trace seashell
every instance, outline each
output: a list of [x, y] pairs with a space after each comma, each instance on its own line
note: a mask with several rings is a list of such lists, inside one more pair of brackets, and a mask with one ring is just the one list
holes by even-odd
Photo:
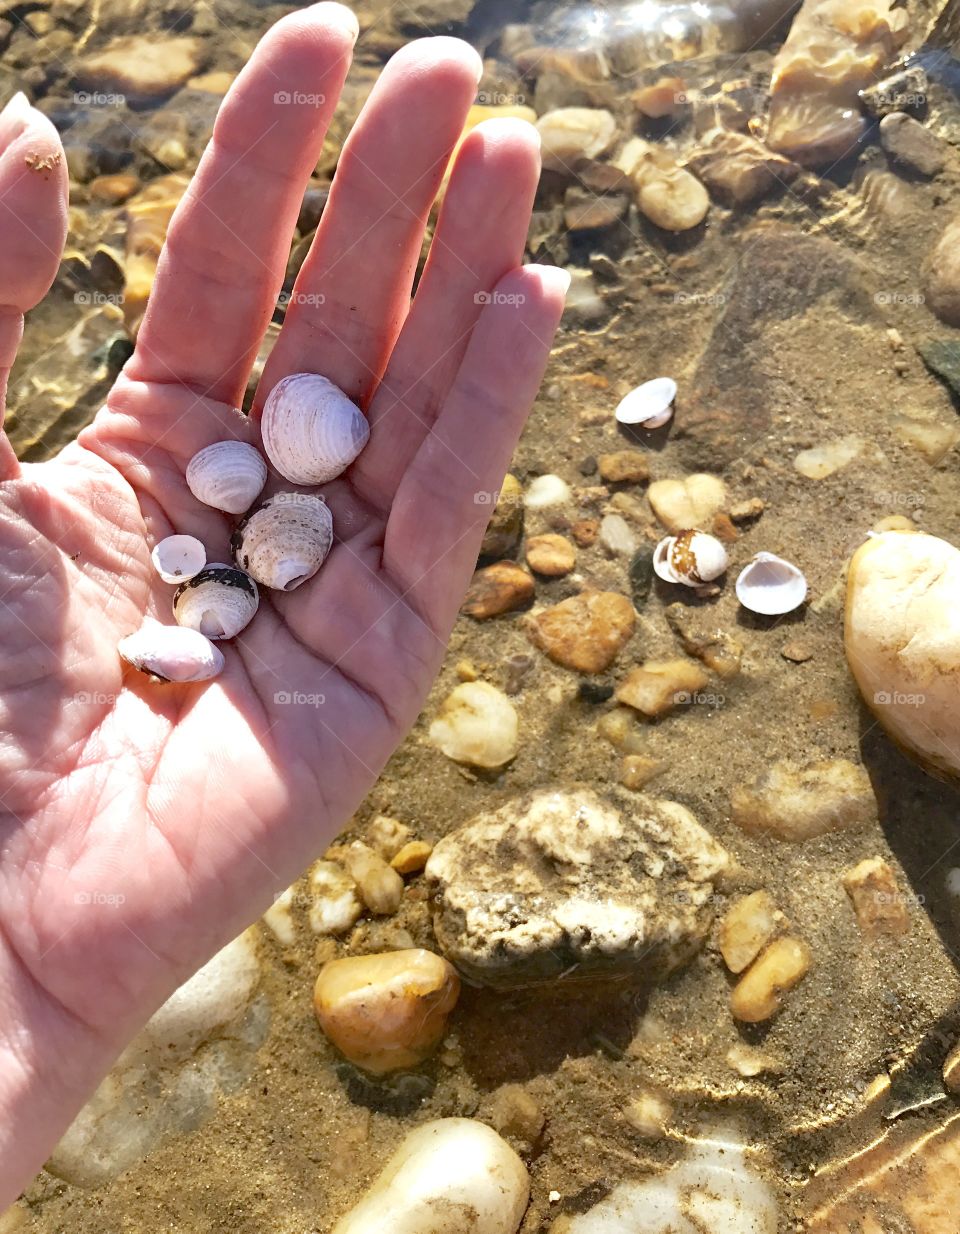
[[663, 580], [688, 586], [697, 587], [714, 580], [724, 573], [729, 564], [729, 558], [723, 544], [713, 536], [700, 531], [688, 530], [661, 540], [654, 553], [653, 566], [655, 573]]
[[200, 540], [188, 535], [173, 535], [162, 540], [155, 547], [151, 555], [152, 562], [163, 581], [170, 583], [180, 583], [196, 575], [206, 565], [206, 551]]
[[299, 373], [286, 376], [272, 389], [263, 409], [261, 427], [264, 451], [279, 473], [292, 482], [302, 484], [322, 484], [338, 476], [355, 460], [369, 439], [369, 424], [359, 409], [337, 386], [326, 378], [314, 373]]
[[805, 600], [807, 593], [807, 582], [801, 570], [791, 563], [773, 554], [760, 551], [741, 572], [736, 583], [736, 592], [739, 602], [750, 611], [763, 615], [782, 615], [795, 609]]
[[211, 639], [226, 639], [234, 637], [247, 625], [257, 611], [260, 596], [255, 581], [242, 569], [222, 563], [211, 563], [192, 578], [179, 586], [173, 600], [174, 617], [180, 625], [196, 630]]
[[267, 476], [267, 466], [259, 452], [251, 445], [235, 440], [226, 440], [211, 444], [194, 455], [186, 468], [186, 482], [194, 496], [206, 505], [233, 514], [245, 513], [263, 489]]
[[672, 378], [660, 377], [646, 382], [628, 393], [617, 406], [615, 416], [618, 422], [626, 424], [640, 424], [647, 429], [655, 429], [669, 422], [673, 414], [673, 406], [677, 393], [677, 384]]
[[322, 497], [306, 494], [283, 492], [277, 494], [239, 524], [230, 540], [236, 563], [262, 585], [278, 590], [291, 591], [315, 574], [328, 554], [333, 540], [333, 522], [331, 512]]
[[141, 671], [161, 681], [182, 683], [206, 680], [218, 676], [224, 665], [224, 658], [220, 650], [199, 631], [181, 626], [164, 626], [157, 622], [149, 622], [136, 632], [120, 640], [118, 650], [122, 659]]

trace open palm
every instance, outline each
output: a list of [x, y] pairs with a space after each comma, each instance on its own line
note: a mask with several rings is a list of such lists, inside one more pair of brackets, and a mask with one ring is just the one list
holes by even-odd
[[[382, 75], [343, 151], [326, 210], [263, 378], [251, 421], [235, 411], [280, 288], [299, 205], [349, 63], [357, 26], [347, 9], [322, 3], [283, 20], [265, 38], [224, 101], [211, 143], [171, 226], [137, 349], [93, 424], [53, 462], [20, 468], [5, 438], [0, 447], [0, 700], [4, 727], [0, 770], [0, 1210], [33, 1171], [126, 1041], [171, 989], [267, 906], [344, 824], [416, 717], [439, 663], [490, 510], [475, 497], [496, 490], [539, 382], [563, 299], [562, 274], [519, 265], [540, 162], [531, 127], [506, 120], [477, 127], [462, 147], [415, 300], [409, 298], [427, 217], [476, 88], [481, 64], [472, 49], [449, 38], [425, 40], [400, 51]], [[116, 642], [152, 615], [169, 623], [172, 592], [151, 569], [149, 548], [174, 530], [201, 537], [211, 560], [228, 561], [229, 522], [191, 497], [182, 477], [197, 449], [228, 436], [257, 442], [256, 411], [281, 375], [304, 370], [323, 372], [366, 409], [371, 442], [348, 474], [323, 489], [334, 515], [336, 545], [319, 575], [292, 594], [263, 592], [258, 617], [229, 647], [223, 676], [201, 685], [158, 685], [120, 663]], [[56, 134], [38, 114], [13, 107], [0, 117], [0, 374], [12, 363], [22, 317], [50, 285], [63, 239], [66, 185]]]

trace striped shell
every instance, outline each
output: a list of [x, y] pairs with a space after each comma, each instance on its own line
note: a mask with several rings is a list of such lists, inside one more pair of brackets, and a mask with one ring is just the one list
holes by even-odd
[[136, 632], [119, 641], [118, 650], [122, 659], [136, 668], [161, 681], [182, 683], [206, 680], [217, 676], [223, 668], [224, 658], [221, 652], [211, 641], [198, 631], [179, 626], [164, 626], [157, 622], [149, 622]]
[[239, 633], [249, 622], [257, 611], [259, 595], [256, 583], [247, 573], [237, 567], [221, 563], [212, 563], [195, 576], [178, 587], [173, 600], [174, 617], [179, 624], [198, 631], [210, 639], [229, 639]]
[[331, 513], [323, 498], [308, 494], [281, 492], [272, 497], [238, 526], [233, 535], [231, 544], [237, 564], [263, 586], [290, 592], [315, 574], [328, 554], [333, 540], [333, 522]]
[[353, 402], [328, 379], [314, 373], [300, 373], [286, 376], [273, 388], [263, 408], [261, 430], [264, 452], [278, 472], [291, 482], [307, 485], [322, 484], [338, 476], [354, 461], [369, 439], [369, 423]]
[[204, 504], [231, 514], [242, 514], [249, 508], [263, 489], [267, 476], [267, 466], [261, 455], [253, 446], [233, 439], [213, 443], [194, 455], [186, 468], [186, 482], [194, 496]]

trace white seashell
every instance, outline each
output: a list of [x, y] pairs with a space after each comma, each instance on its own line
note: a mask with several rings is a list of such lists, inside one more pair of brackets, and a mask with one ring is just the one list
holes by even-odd
[[186, 482], [194, 496], [204, 504], [232, 514], [243, 514], [252, 504], [263, 489], [267, 476], [267, 466], [259, 452], [251, 445], [236, 440], [226, 440], [213, 443], [196, 453], [186, 467]]
[[781, 615], [794, 610], [805, 600], [807, 593], [807, 582], [801, 570], [791, 563], [773, 554], [760, 551], [741, 572], [736, 583], [736, 592], [738, 599], [743, 606], [753, 612], [764, 615]]
[[369, 439], [369, 424], [359, 409], [337, 386], [326, 378], [314, 373], [297, 373], [281, 379], [270, 393], [263, 408], [261, 430], [264, 451], [278, 472], [292, 482], [302, 484], [322, 484], [340, 475], [355, 460]]
[[714, 580], [724, 573], [729, 564], [728, 555], [721, 541], [706, 533], [694, 530], [690, 530], [661, 540], [654, 553], [652, 564], [656, 574], [665, 581], [696, 587]]
[[181, 584], [174, 595], [173, 610], [175, 618], [179, 624], [198, 631], [211, 639], [226, 639], [234, 637], [247, 625], [256, 612], [260, 600], [256, 583], [246, 572], [235, 566], [219, 563], [213, 563], [208, 565], [193, 578]]
[[223, 668], [224, 658], [221, 652], [211, 641], [198, 631], [180, 626], [164, 626], [157, 622], [149, 622], [136, 632], [119, 641], [118, 650], [122, 659], [142, 671], [162, 681], [183, 683], [206, 680], [217, 676]]
[[677, 384], [672, 378], [660, 377], [646, 382], [628, 393], [617, 406], [615, 416], [618, 422], [626, 424], [640, 424], [647, 429], [657, 428], [667, 423], [673, 415], [673, 406], [677, 393]]
[[152, 562], [164, 582], [171, 583], [180, 583], [196, 575], [206, 565], [206, 551], [200, 540], [188, 535], [173, 535], [162, 540], [155, 547], [151, 555]]
[[280, 492], [238, 525], [230, 542], [237, 564], [262, 585], [278, 590], [291, 591], [315, 574], [328, 554], [333, 540], [333, 522], [331, 513], [323, 498], [307, 494]]

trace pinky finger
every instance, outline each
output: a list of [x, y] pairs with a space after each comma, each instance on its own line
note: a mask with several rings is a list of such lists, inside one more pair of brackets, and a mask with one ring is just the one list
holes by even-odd
[[396, 493], [385, 535], [383, 565], [412, 606], [440, 634], [451, 627], [475, 564], [494, 496], [500, 485], [543, 376], [554, 334], [562, 313], [569, 276], [559, 268], [531, 265], [511, 271], [498, 283], [482, 313], [439, 419], [419, 450]]

